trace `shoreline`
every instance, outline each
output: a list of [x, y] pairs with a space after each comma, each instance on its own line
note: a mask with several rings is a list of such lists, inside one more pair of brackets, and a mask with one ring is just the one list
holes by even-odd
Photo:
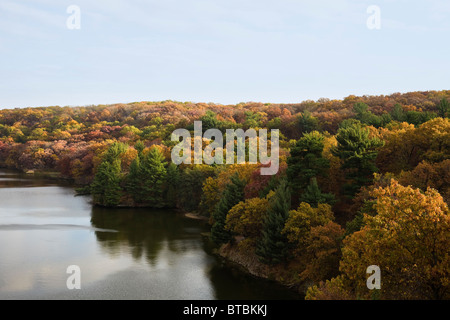
[[296, 279], [296, 271], [290, 271], [283, 265], [269, 266], [259, 261], [259, 259], [254, 252], [248, 252], [241, 249], [235, 244], [228, 244], [221, 245], [221, 247], [214, 250], [214, 254], [221, 258], [227, 263], [239, 269], [240, 271], [257, 278], [275, 283], [287, 289], [291, 290], [294, 294], [298, 295], [299, 299], [304, 299], [309, 285]]

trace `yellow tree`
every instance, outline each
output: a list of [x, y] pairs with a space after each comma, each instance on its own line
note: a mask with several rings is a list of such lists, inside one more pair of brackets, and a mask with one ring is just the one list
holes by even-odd
[[396, 180], [391, 180], [391, 184], [384, 188], [378, 188], [371, 192], [376, 201], [374, 205], [376, 216], [365, 215], [363, 228], [349, 236], [344, 240], [340, 270], [350, 282], [357, 298], [370, 298], [371, 292], [367, 289], [366, 282], [367, 277], [366, 270], [369, 265], [379, 265], [381, 272], [381, 297], [388, 299], [450, 299], [450, 260], [449, 256], [450, 238], [450, 217], [448, 207], [439, 193], [435, 190], [430, 188], [423, 193], [418, 189], [401, 186]]
[[296, 258], [300, 280], [309, 280], [317, 282], [327, 279], [337, 275], [339, 266], [341, 240], [345, 231], [338, 224], [334, 222], [334, 215], [329, 204], [319, 204], [317, 208], [312, 207], [307, 203], [301, 203], [297, 209], [290, 211], [288, 220], [286, 222], [283, 232], [293, 246], [293, 252]]
[[249, 246], [253, 246], [260, 237], [263, 227], [263, 223], [267, 209], [269, 206], [269, 202], [274, 193], [272, 190], [265, 198], [252, 198], [240, 202], [231, 208], [227, 215], [226, 220], [225, 229], [230, 231], [234, 234], [245, 236], [245, 240], [239, 245], [243, 246], [244, 243]]

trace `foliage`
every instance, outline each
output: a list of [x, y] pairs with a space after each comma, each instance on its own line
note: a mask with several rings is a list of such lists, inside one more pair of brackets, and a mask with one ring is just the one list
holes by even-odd
[[373, 173], [377, 171], [377, 168], [375, 164], [375, 159], [377, 155], [378, 149], [384, 145], [383, 141], [375, 137], [371, 138], [369, 136], [369, 130], [358, 123], [354, 123], [353, 125], [339, 129], [338, 133], [336, 137], [338, 144], [336, 147], [332, 149], [332, 154], [343, 160], [342, 169], [346, 170], [346, 178], [352, 181], [344, 186], [347, 195], [352, 196], [363, 186], [368, 184], [372, 181]]
[[305, 192], [300, 196], [300, 202], [304, 202], [309, 204], [314, 207], [317, 207], [319, 203], [320, 204], [324, 203], [332, 205], [335, 201], [334, 198], [336, 197], [331, 193], [322, 193], [317, 183], [317, 179], [315, 177], [311, 179], [311, 181], [310, 185], [306, 188]]
[[226, 243], [231, 240], [231, 233], [225, 227], [227, 215], [230, 209], [231, 209], [238, 203], [244, 199], [244, 193], [245, 181], [240, 179], [236, 172], [231, 178], [230, 183], [226, 187], [222, 196], [214, 211], [212, 216], [213, 220], [213, 224], [211, 230], [211, 239], [214, 243], [219, 244]]
[[329, 160], [323, 156], [324, 144], [324, 136], [320, 133], [314, 130], [313, 132], [305, 134], [297, 142], [295, 146], [291, 149], [290, 156], [287, 160], [288, 167], [286, 172], [289, 183], [295, 195], [305, 192], [312, 179], [321, 176], [326, 176], [329, 165]]
[[[371, 298], [364, 285], [366, 264], [380, 258], [383, 280], [381, 298], [445, 298], [448, 285], [448, 259], [442, 248], [448, 247], [448, 211], [444, 209], [450, 198], [450, 129], [449, 108], [450, 90], [371, 96], [349, 96], [341, 100], [322, 99], [288, 104], [241, 103], [236, 105], [167, 101], [75, 107], [44, 107], [0, 110], [0, 166], [24, 171], [55, 172], [65, 179], [69, 179], [81, 190], [92, 193], [93, 202], [102, 206], [161, 206], [199, 212], [209, 218], [219, 243], [234, 242], [235, 236], [258, 252], [270, 270], [286, 269], [300, 281], [316, 284], [306, 297], [324, 299]], [[171, 133], [178, 128], [193, 129], [193, 122], [201, 120], [203, 130], [212, 129], [263, 128], [280, 130], [280, 164], [278, 173], [273, 176], [261, 176], [262, 164], [226, 165], [176, 165], [170, 162], [171, 148], [177, 144], [171, 140]], [[345, 236], [344, 255], [341, 260], [341, 240]], [[231, 178], [237, 176], [240, 182], [234, 185]], [[339, 258], [342, 271], [337, 278]], [[391, 178], [398, 180], [399, 184], [391, 184]], [[220, 214], [216, 211], [222, 201]], [[284, 183], [287, 176], [289, 188]], [[291, 202], [286, 198], [290, 192]]]
[[289, 254], [289, 245], [287, 237], [282, 232], [289, 214], [291, 192], [286, 180], [282, 180], [280, 183], [271, 199], [264, 221], [261, 240], [258, 242], [257, 246], [256, 253], [264, 263], [272, 265], [287, 261]]
[[341, 272], [352, 282], [357, 296], [369, 298], [369, 294], [365, 283], [367, 265], [380, 265], [382, 277], [382, 296], [387, 299], [440, 299], [449, 298], [450, 290], [450, 262], [448, 248], [450, 244], [448, 234], [450, 227], [450, 218], [448, 206], [436, 190], [428, 189], [424, 194], [418, 189], [402, 186], [393, 179], [391, 185], [385, 188], [377, 188], [371, 193], [376, 199], [375, 209], [378, 213], [374, 216], [364, 215], [364, 227], [359, 231], [352, 234], [344, 240], [343, 255], [340, 267]]

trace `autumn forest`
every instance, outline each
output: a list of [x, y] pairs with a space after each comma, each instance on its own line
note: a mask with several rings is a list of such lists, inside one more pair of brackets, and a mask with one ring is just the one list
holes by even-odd
[[[341, 100], [322, 99], [290, 104], [278, 104], [250, 102], [233, 105], [169, 101], [71, 107], [51, 106], [0, 110], [0, 167], [67, 180], [75, 187], [78, 193], [91, 195], [95, 205], [106, 207], [133, 207], [170, 208], [202, 218], [210, 225], [209, 241], [215, 245], [218, 254], [242, 265], [252, 274], [279, 282], [304, 294], [306, 299], [417, 299], [450, 299], [450, 214], [448, 206], [450, 195], [450, 91], [427, 91], [375, 96], [349, 96]], [[194, 131], [194, 121], [201, 121], [203, 130], [218, 129], [225, 134], [227, 129], [279, 129], [279, 169], [276, 175], [261, 175], [262, 164], [174, 164], [171, 160], [171, 151], [178, 142], [171, 139], [173, 131], [181, 128]], [[367, 288], [367, 266], [379, 266], [382, 278], [382, 288], [373, 290]], [[208, 145], [211, 141], [203, 139], [203, 144]]]

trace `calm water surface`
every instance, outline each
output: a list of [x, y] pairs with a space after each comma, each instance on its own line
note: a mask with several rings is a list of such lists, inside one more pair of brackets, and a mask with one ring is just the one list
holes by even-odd
[[[251, 277], [224, 264], [209, 252], [208, 242], [202, 238], [201, 233], [209, 230], [202, 221], [189, 219], [168, 210], [126, 209], [108, 209], [92, 206], [88, 196], [76, 196], [72, 188], [56, 182], [2, 170], [0, 174], [0, 299], [166, 299], [171, 300], [194, 299], [301, 299], [298, 295], [275, 284]], [[66, 283], [69, 276], [66, 268], [71, 265], [78, 265], [81, 271], [81, 290], [68, 290]]]

